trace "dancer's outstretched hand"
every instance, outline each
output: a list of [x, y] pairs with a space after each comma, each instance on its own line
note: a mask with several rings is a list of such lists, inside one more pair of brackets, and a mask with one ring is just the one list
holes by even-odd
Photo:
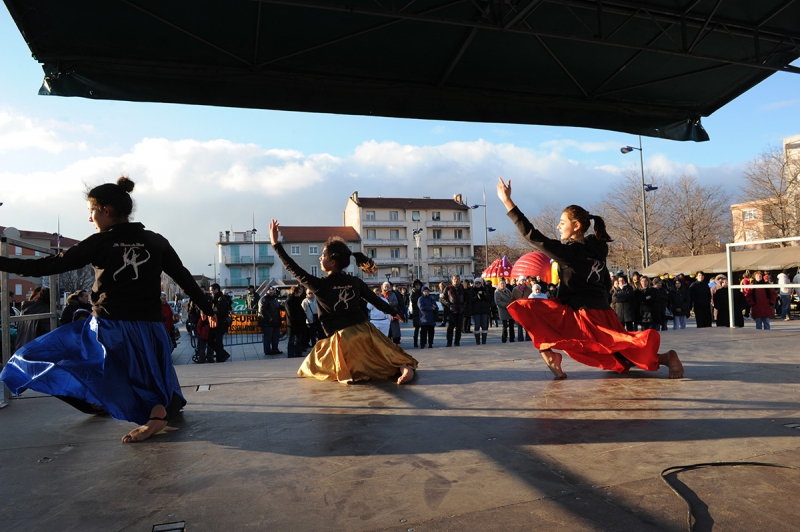
[[276, 219], [272, 219], [269, 225], [270, 237], [270, 241], [273, 246], [278, 243], [279, 239], [279, 223]]
[[511, 200], [511, 180], [509, 179], [507, 184], [504, 182], [502, 177], [498, 177], [497, 194], [499, 198], [507, 209], [509, 211], [515, 207], [515, 203]]

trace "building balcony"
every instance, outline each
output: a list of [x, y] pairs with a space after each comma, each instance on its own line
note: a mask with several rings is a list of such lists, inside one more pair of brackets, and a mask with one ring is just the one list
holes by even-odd
[[[380, 285], [387, 280], [385, 272], [384, 274], [378, 273], [376, 276], [365, 275], [363, 279], [365, 283], [371, 286], [376, 285]], [[402, 275], [398, 276], [390, 276], [388, 281], [394, 284], [410, 284], [412, 280], [411, 276], [407, 275]]]
[[408, 247], [408, 239], [363, 239], [361, 243], [362, 249], [366, 247], [384, 246], [399, 247]]
[[449, 257], [429, 257], [426, 259], [428, 264], [461, 264], [470, 263], [474, 258], [470, 256], [456, 257], [451, 256]]
[[407, 227], [407, 222], [404, 220], [362, 220], [361, 222], [362, 228], [369, 227]]
[[464, 238], [460, 239], [447, 239], [443, 238], [441, 239], [430, 239], [426, 240], [425, 244], [430, 247], [444, 246], [448, 245], [459, 246], [471, 246], [473, 242], [469, 239]]
[[223, 278], [223, 288], [246, 288], [248, 285], [248, 278]]
[[449, 221], [433, 220], [431, 221], [426, 221], [425, 223], [426, 227], [431, 228], [468, 228], [472, 226], [470, 220], [454, 221]]
[[[226, 257], [223, 258], [225, 264], [230, 265], [253, 265], [253, 256]], [[260, 255], [255, 257], [256, 265], [271, 265], [275, 263], [275, 256], [268, 256]]]
[[406, 257], [400, 258], [373, 258], [373, 259], [379, 267], [388, 266], [407, 265], [412, 263], [413, 259]]

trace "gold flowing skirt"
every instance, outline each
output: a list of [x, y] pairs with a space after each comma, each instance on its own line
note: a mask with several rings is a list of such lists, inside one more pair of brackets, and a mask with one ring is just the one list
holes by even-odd
[[303, 362], [298, 371], [298, 376], [314, 378], [320, 380], [338, 381], [346, 384], [358, 381], [391, 379], [400, 373], [400, 369], [404, 364], [416, 370], [418, 362], [370, 323], [366, 321], [335, 332], [331, 337], [320, 340]]

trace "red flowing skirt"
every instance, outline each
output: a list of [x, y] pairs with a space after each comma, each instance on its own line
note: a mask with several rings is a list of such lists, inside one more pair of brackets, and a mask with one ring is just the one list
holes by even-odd
[[613, 310], [585, 309], [576, 310], [563, 304], [557, 299], [519, 299], [508, 305], [509, 314], [531, 335], [533, 345], [539, 350], [556, 349], [564, 352], [573, 359], [585, 365], [622, 373], [627, 371], [634, 365], [647, 371], [657, 371], [659, 366], [657, 352], [660, 345], [660, 334], [655, 330], [627, 332]]

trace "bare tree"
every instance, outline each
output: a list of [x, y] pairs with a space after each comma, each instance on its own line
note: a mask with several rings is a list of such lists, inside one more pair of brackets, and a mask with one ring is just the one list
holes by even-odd
[[557, 229], [564, 206], [560, 206], [554, 203], [546, 204], [535, 216], [530, 218], [535, 228], [547, 237], [553, 239], [559, 239], [558, 229]]
[[[745, 184], [742, 188], [741, 202], [756, 204], [763, 223], [758, 226], [764, 228], [759, 238], [787, 237], [796, 234], [798, 227], [796, 199], [798, 182], [800, 175], [800, 156], [789, 156], [781, 148], [770, 146], [746, 165], [743, 176]], [[737, 220], [737, 224], [742, 222]]]
[[[624, 269], [634, 269], [644, 264], [644, 242], [641, 175], [636, 167], [622, 171], [619, 185], [605, 195], [597, 205], [591, 207], [590, 211], [604, 217], [610, 236], [615, 240], [609, 246], [609, 266]], [[648, 236], [651, 264], [668, 254], [669, 228], [667, 221], [670, 215], [666, 199], [671, 193], [669, 184], [657, 175], [651, 175], [647, 177], [649, 183], [659, 183], [659, 190], [646, 193]]]
[[670, 194], [665, 196], [665, 207], [669, 215], [666, 221], [670, 237], [666, 245], [673, 255], [689, 255], [694, 256], [717, 252], [722, 241], [731, 241], [733, 237], [729, 205], [731, 196], [724, 192], [721, 185], [702, 186], [695, 177], [682, 175], [673, 183], [668, 184]]
[[94, 281], [94, 271], [92, 267], [87, 265], [79, 269], [60, 274], [60, 287], [68, 294], [80, 290], [90, 290]]

